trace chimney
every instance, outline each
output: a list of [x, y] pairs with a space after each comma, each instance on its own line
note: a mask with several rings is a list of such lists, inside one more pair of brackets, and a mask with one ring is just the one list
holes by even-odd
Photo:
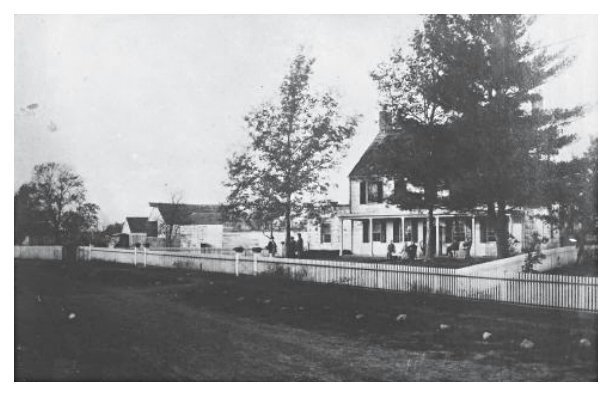
[[386, 134], [390, 132], [392, 123], [392, 117], [390, 112], [385, 110], [381, 110], [379, 113], [379, 124], [380, 134]]

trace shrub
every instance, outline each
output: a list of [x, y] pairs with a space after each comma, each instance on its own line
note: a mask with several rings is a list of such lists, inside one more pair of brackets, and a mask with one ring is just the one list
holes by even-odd
[[260, 253], [262, 252], [262, 248], [260, 247], [253, 247], [251, 250], [255, 253]]
[[233, 249], [236, 253], [240, 253], [244, 252], [244, 248], [240, 246], [236, 247], [233, 248]]

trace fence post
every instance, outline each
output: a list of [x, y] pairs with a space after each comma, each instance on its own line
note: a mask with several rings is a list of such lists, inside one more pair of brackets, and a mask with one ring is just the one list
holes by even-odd
[[137, 247], [134, 247], [134, 266], [137, 267]]
[[145, 269], [147, 265], [147, 249], [145, 245], [144, 247], [144, 265]]
[[259, 254], [255, 253], [253, 255], [253, 275], [257, 275], [258, 271], [257, 260], [258, 262], [258, 255]]
[[91, 261], [92, 251], [92, 244], [89, 245], [88, 254], [88, 261]]
[[240, 254], [237, 252], [236, 251], [235, 258], [235, 276], [238, 277], [239, 275], [239, 258]]

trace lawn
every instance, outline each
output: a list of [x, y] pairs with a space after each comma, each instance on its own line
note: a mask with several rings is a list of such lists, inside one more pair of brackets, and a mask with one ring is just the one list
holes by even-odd
[[598, 261], [587, 261], [581, 264], [576, 263], [569, 265], [560, 267], [552, 269], [546, 272], [548, 274], [554, 274], [575, 276], [598, 277]]
[[[35, 261], [15, 260], [15, 380], [219, 380], [420, 381], [597, 380], [597, 315], [468, 301], [432, 296], [398, 294], [330, 285], [301, 283], [269, 276], [254, 277], [204, 273], [174, 269], [137, 269], [129, 266], [97, 263], [72, 265]], [[525, 337], [534, 342], [534, 347], [527, 350], [519, 346]], [[481, 340], [485, 330], [493, 334], [486, 343]], [[584, 337], [592, 343], [588, 348], [578, 342]]]

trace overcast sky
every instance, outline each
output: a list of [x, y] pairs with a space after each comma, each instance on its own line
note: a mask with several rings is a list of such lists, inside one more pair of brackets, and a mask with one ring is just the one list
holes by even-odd
[[[377, 132], [377, 92], [368, 72], [388, 57], [393, 47], [403, 46], [422, 19], [418, 16], [113, 16], [16, 16], [15, 24], [15, 188], [30, 179], [34, 164], [50, 161], [65, 162], [84, 177], [91, 201], [101, 205], [104, 223], [120, 221], [126, 216], [149, 216], [148, 201], [168, 201], [171, 191], [182, 191], [185, 201], [196, 203], [221, 203], [227, 194], [221, 183], [226, 177], [226, 157], [247, 143], [243, 117], [261, 102], [277, 98], [277, 90], [291, 60], [300, 45], [305, 46], [307, 53], [317, 58], [312, 84], [315, 89], [331, 88], [339, 93], [345, 114], [361, 113], [363, 117], [347, 157], [331, 178], [339, 186], [331, 192], [332, 199], [348, 202], [348, 173]], [[563, 155], [568, 157], [582, 153], [597, 132], [597, 20], [595, 16], [540, 16], [531, 30], [530, 37], [553, 50], [564, 48], [577, 59], [568, 70], [544, 87], [544, 106], [562, 106], [587, 105], [589, 113], [569, 129], [580, 137]]]

